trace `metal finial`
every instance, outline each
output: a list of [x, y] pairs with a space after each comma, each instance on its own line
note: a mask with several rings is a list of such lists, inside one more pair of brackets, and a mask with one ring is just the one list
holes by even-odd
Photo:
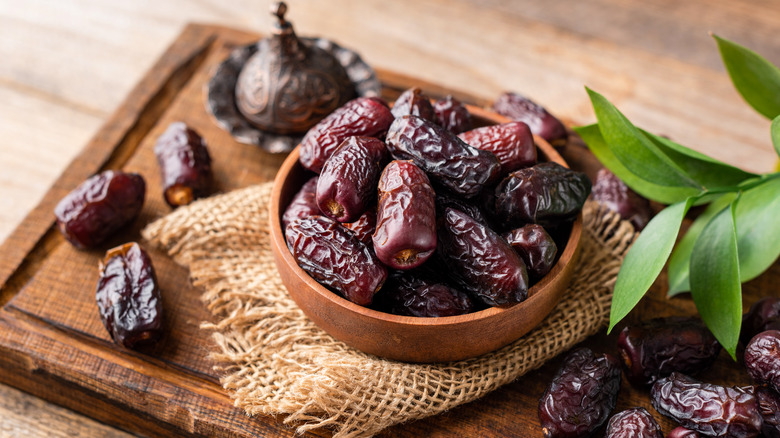
[[287, 7], [286, 3], [282, 2], [275, 2], [271, 4], [270, 10], [272, 14], [276, 16], [279, 20], [279, 24], [283, 27], [286, 23], [284, 17], [287, 11]]

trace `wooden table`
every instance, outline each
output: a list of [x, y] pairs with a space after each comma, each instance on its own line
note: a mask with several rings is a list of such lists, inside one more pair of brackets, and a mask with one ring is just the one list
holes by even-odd
[[[290, 1], [289, 17], [300, 35], [322, 35], [358, 51], [375, 67], [399, 72], [490, 99], [504, 90], [522, 91], [575, 125], [595, 120], [583, 85], [601, 92], [639, 125], [748, 170], [766, 172], [777, 162], [768, 137], [769, 123], [746, 106], [730, 85], [709, 30], [750, 47], [780, 65], [780, 3], [771, 0], [689, 1], [660, 0], [649, 4], [617, 0], [539, 2], [486, 0], [428, 1]], [[39, 201], [48, 188], [189, 21], [211, 22], [267, 33], [272, 25], [267, 2], [167, 1], [100, 2], [87, 0], [25, 1], [0, 0], [0, 82], [0, 241], [6, 238]], [[0, 384], [0, 436], [121, 436], [125, 433]]]

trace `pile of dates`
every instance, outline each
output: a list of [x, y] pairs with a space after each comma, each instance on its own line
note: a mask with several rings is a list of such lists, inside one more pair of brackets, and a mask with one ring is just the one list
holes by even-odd
[[742, 319], [742, 343], [744, 347], [744, 365], [755, 384], [744, 386], [723, 386], [699, 381], [691, 376], [710, 368], [722, 348], [700, 319], [689, 317], [658, 318], [625, 328], [619, 336], [618, 345], [620, 360], [608, 354], [600, 356], [583, 347], [569, 354], [540, 400], [538, 413], [543, 437], [592, 437], [606, 424], [605, 437], [610, 438], [663, 438], [662, 430], [651, 413], [640, 407], [630, 408], [609, 417], [616, 404], [621, 378], [621, 361], [624, 375], [632, 385], [649, 389], [653, 409], [680, 424], [668, 434], [666, 438], [725, 437], [744, 438], [757, 437], [780, 438], [780, 309], [780, 298], [769, 297], [756, 302]]
[[[459, 315], [491, 306], [511, 305], [527, 299], [529, 287], [548, 273], [556, 261], [558, 246], [566, 243], [571, 225], [592, 190], [587, 176], [552, 162], [538, 162], [532, 129], [522, 121], [473, 128], [469, 110], [452, 96], [433, 102], [416, 87], [402, 93], [391, 107], [379, 98], [356, 98], [335, 111], [306, 133], [300, 146], [300, 163], [311, 175], [283, 213], [282, 222], [288, 247], [300, 267], [322, 284], [354, 303], [386, 312], [408, 316], [431, 317]], [[550, 119], [540, 120], [535, 129], [547, 128]]]

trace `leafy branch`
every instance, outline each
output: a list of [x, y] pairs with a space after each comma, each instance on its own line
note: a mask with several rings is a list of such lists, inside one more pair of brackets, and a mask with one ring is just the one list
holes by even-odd
[[[586, 88], [597, 118], [596, 124], [575, 128], [597, 158], [636, 192], [650, 199], [670, 205], [654, 217], [637, 239], [626, 256], [616, 281], [610, 315], [609, 332], [634, 308], [654, 282], [668, 260], [669, 296], [689, 290], [703, 320], [726, 350], [735, 359], [742, 315], [741, 284], [759, 275], [771, 266], [780, 255], [780, 178], [780, 172], [759, 175], [741, 170], [662, 137], [654, 135], [635, 126], [601, 94]], [[770, 135], [775, 150], [780, 157], [780, 70], [764, 58], [747, 48], [713, 35], [733, 83], [746, 102], [771, 121]], [[709, 204], [674, 248], [684, 218], [691, 206]]]

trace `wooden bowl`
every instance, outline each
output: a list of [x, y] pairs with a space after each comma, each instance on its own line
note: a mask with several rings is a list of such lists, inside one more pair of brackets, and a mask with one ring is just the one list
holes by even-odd
[[[530, 289], [528, 298], [521, 303], [506, 307], [494, 307], [464, 315], [434, 318], [400, 316], [377, 311], [350, 302], [318, 283], [299, 267], [287, 247], [281, 224], [281, 218], [287, 206], [300, 188], [311, 175], [299, 163], [299, 146], [290, 153], [282, 165], [275, 179], [270, 207], [271, 244], [276, 263], [283, 282], [294, 301], [315, 324], [337, 339], [361, 351], [389, 359], [410, 362], [442, 362], [466, 359], [487, 353], [509, 344], [539, 325], [558, 302], [571, 281], [579, 248], [582, 229], [581, 213], [573, 224], [568, 242], [562, 250], [559, 259], [550, 272]], [[477, 126], [508, 122], [506, 118], [476, 107], [468, 107]], [[543, 139], [535, 137], [540, 159], [567, 165], [560, 155]]]

